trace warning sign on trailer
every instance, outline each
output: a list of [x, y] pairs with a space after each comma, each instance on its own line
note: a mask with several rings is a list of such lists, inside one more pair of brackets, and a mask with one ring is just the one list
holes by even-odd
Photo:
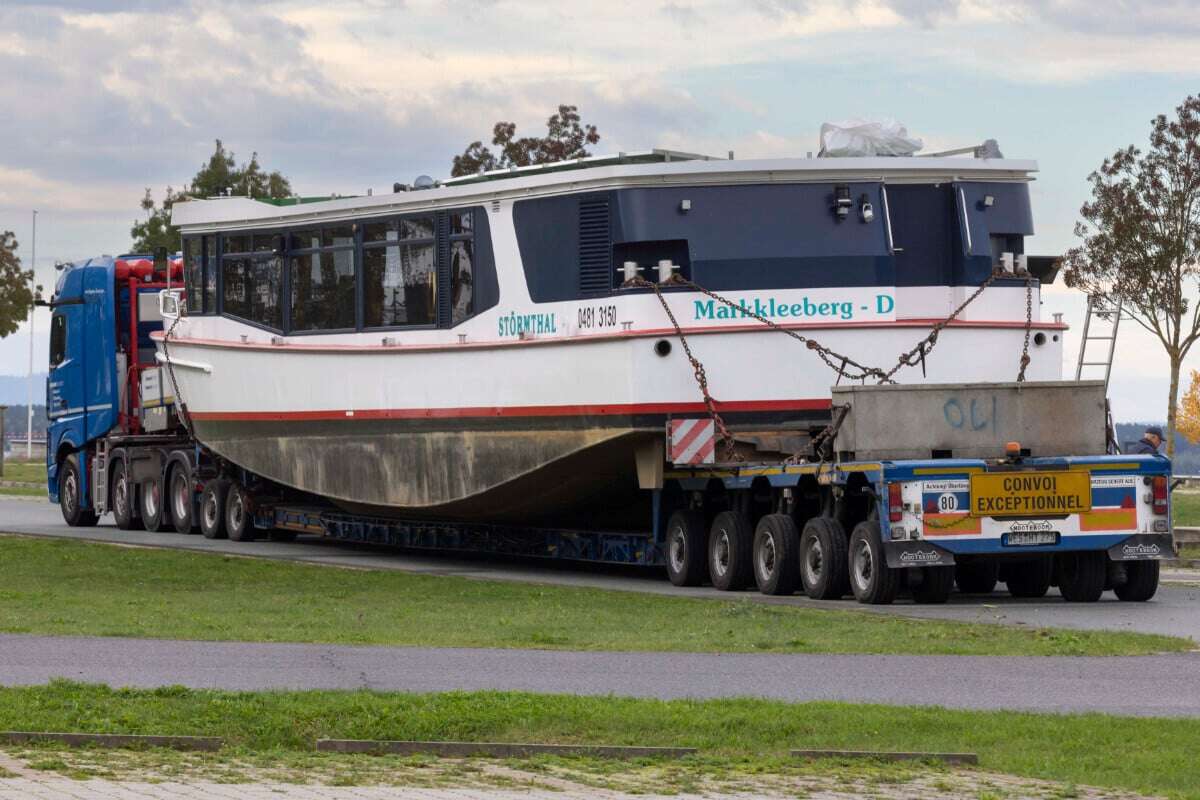
[[711, 419], [670, 420], [668, 432], [670, 461], [677, 466], [710, 464], [714, 462], [715, 446], [715, 422]]

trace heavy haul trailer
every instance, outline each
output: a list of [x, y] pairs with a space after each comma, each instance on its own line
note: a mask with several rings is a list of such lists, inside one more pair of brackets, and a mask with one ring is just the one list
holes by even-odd
[[762, 592], [832, 598], [851, 594], [864, 603], [887, 603], [905, 588], [917, 602], [943, 602], [955, 584], [964, 592], [986, 592], [1002, 581], [1015, 596], [1039, 597], [1056, 583], [1067, 600], [1096, 600], [1106, 588], [1126, 600], [1146, 600], [1157, 588], [1159, 560], [1170, 555], [1169, 462], [1161, 457], [1107, 455], [1103, 384], [1082, 382], [855, 387], [833, 387], [831, 447], [807, 454], [813, 463], [741, 461], [671, 467], [667, 442], [639, 452], [638, 479], [653, 509], [642, 529], [609, 531], [363, 515], [272, 483], [216, 455], [191, 436], [175, 400], [173, 369], [203, 367], [154, 353], [150, 332], [163, 329], [160, 303], [175, 303], [179, 295], [163, 292], [177, 267], [134, 256], [93, 260], [64, 271], [56, 288], [47, 397], [51, 420], [48, 466], [49, 493], [70, 525], [90, 525], [111, 510], [117, 525], [239, 539], [312, 533], [343, 540], [427, 549], [495, 553], [665, 567], [674, 584], [709, 583], [726, 590], [756, 585]]

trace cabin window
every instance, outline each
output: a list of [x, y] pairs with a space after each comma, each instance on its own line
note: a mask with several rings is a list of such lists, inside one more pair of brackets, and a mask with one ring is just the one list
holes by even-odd
[[216, 245], [217, 240], [215, 236], [204, 237], [205, 241], [204, 254], [205, 264], [203, 290], [204, 314], [215, 314], [217, 310], [217, 281], [219, 262], [219, 257]]
[[223, 312], [269, 328], [282, 329], [280, 298], [282, 293], [282, 257], [272, 248], [278, 241], [277, 237], [258, 235], [238, 235], [224, 236], [222, 266], [223, 300]]
[[60, 313], [53, 316], [51, 324], [50, 345], [50, 367], [55, 368], [65, 361], [67, 338], [67, 321], [65, 315]]
[[204, 242], [202, 237], [194, 237], [184, 241], [185, 283], [187, 299], [187, 309], [190, 314], [202, 314], [204, 310], [203, 302], [204, 270]]
[[354, 229], [350, 226], [292, 233], [292, 250], [290, 254], [290, 330], [300, 331], [351, 329], [356, 328], [355, 293], [355, 248]]
[[433, 217], [413, 217], [364, 225], [363, 269], [364, 279], [364, 327], [372, 328], [400, 326], [431, 326], [437, 324], [437, 244]]

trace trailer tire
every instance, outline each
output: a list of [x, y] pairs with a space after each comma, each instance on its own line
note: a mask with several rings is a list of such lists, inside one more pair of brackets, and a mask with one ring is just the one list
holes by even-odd
[[955, 582], [955, 568], [951, 566], [921, 567], [921, 582], [912, 589], [913, 600], [919, 604], [943, 604], [947, 602]]
[[999, 563], [993, 560], [960, 563], [955, 566], [955, 579], [960, 592], [966, 594], [991, 594], [995, 589], [999, 576]]
[[1095, 602], [1103, 594], [1106, 578], [1106, 553], [1094, 552], [1072, 552], [1057, 555], [1059, 587], [1063, 598], [1070, 602]]
[[231, 483], [226, 494], [225, 507], [225, 527], [229, 539], [235, 541], [253, 541], [256, 537], [256, 531], [253, 522], [249, 496], [246, 490], [238, 483]]
[[130, 530], [140, 527], [140, 520], [135, 511], [137, 491], [129, 479], [128, 471], [124, 459], [119, 458], [113, 463], [110, 473], [110, 478], [112, 495], [111, 504], [116, 525], [120, 530]]
[[171, 517], [176, 531], [182, 534], [191, 534], [195, 531], [194, 496], [194, 490], [189, 469], [182, 464], [178, 464], [170, 470], [168, 483], [171, 506]]
[[83, 502], [82, 475], [77, 454], [71, 454], [61, 463], [59, 471], [59, 497], [60, 509], [65, 522], [71, 527], [91, 527], [97, 525], [98, 517], [90, 507], [84, 507]]
[[225, 524], [225, 506], [229, 485], [228, 481], [220, 479], [207, 481], [201, 495], [199, 513], [199, 524], [202, 535], [209, 539], [223, 539], [227, 536]]
[[841, 523], [831, 517], [815, 517], [805, 524], [800, 540], [800, 568], [802, 584], [806, 595], [814, 599], [839, 599], [850, 592], [850, 585], [848, 554], [848, 537]]
[[849, 546], [849, 571], [851, 588], [859, 603], [877, 605], [891, 604], [895, 599], [900, 585], [900, 571], [887, 566], [886, 556], [883, 551], [879, 522], [872, 520], [866, 520], [858, 524], [851, 534]]
[[668, 576], [672, 584], [678, 586], [700, 586], [707, 573], [707, 564], [706, 530], [703, 513], [695, 510], [678, 510], [672, 514], [668, 521], [666, 535], [666, 560]]
[[1125, 563], [1127, 578], [1125, 583], [1114, 588], [1114, 592], [1120, 600], [1130, 602], [1142, 602], [1150, 600], [1156, 593], [1159, 583], [1161, 562], [1157, 560], [1131, 561]]
[[746, 588], [753, 579], [752, 564], [753, 532], [745, 515], [732, 511], [722, 511], [714, 518], [708, 537], [708, 569], [712, 586], [723, 591], [737, 591]]
[[1012, 565], [1006, 568], [1005, 582], [1010, 595], [1017, 598], [1040, 598], [1046, 595], [1052, 583], [1053, 575], [1053, 557], [1041, 557], [1027, 563]]
[[787, 514], [765, 514], [759, 521], [755, 531], [752, 550], [753, 573], [757, 587], [763, 595], [793, 595], [800, 584], [799, 543], [800, 538], [794, 520]]
[[163, 491], [161, 477], [157, 476], [141, 484], [140, 497], [140, 507], [144, 528], [150, 532], [159, 532], [170, 524]]

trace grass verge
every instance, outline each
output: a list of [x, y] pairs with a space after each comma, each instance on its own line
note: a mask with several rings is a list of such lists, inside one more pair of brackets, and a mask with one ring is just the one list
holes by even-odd
[[1052, 655], [1129, 655], [1192, 649], [1187, 639], [1139, 633], [1016, 628], [996, 625], [920, 620], [853, 611], [829, 611], [735, 600], [718, 601], [603, 590], [408, 574], [394, 571], [363, 571], [207, 554], [0, 535], [0, 631], [16, 633], [453, 647], [539, 648], [605, 650], [919, 654]]
[[32, 497], [36, 496], [45, 497], [46, 493], [45, 487], [7, 486], [0, 486], [0, 496], [27, 496]]
[[243, 693], [183, 689], [131, 690], [58, 681], [42, 687], [0, 688], [0, 728], [137, 733], [184, 733], [225, 737], [232, 751], [310, 752], [317, 737], [346, 738], [589, 743], [689, 746], [702, 748], [695, 761], [766, 770], [786, 759], [789, 748], [973, 751], [980, 755], [980, 769], [1041, 779], [1200, 799], [1200, 720], [968, 711], [827, 703], [792, 704], [752, 699], [673, 701], [488, 692], [429, 694], [354, 692], [265, 692]]
[[1186, 527], [1200, 526], [1200, 492], [1186, 492], [1177, 490], [1171, 494], [1172, 520], [1175, 525]]
[[3, 474], [0, 480], [19, 482], [40, 483], [44, 485], [46, 481], [46, 464], [41, 461], [35, 461], [15, 460], [10, 457], [5, 460]]

